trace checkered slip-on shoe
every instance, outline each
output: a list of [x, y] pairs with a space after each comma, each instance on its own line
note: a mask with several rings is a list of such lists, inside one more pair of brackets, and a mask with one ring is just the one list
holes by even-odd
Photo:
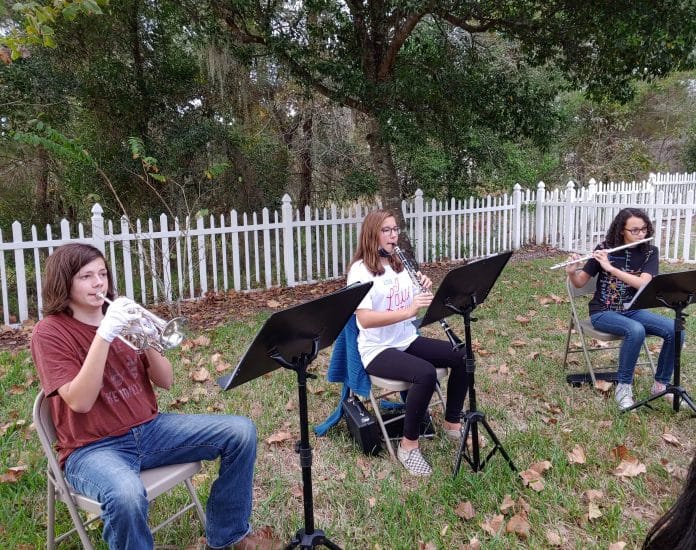
[[425, 460], [420, 452], [419, 448], [415, 448], [410, 450], [404, 450], [399, 445], [397, 453], [398, 459], [411, 475], [416, 476], [428, 476], [432, 474], [432, 469], [428, 463]]

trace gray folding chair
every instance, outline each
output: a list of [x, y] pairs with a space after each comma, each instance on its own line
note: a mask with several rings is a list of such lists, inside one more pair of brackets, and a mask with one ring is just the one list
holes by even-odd
[[[569, 364], [569, 355], [576, 353], [583, 353], [586, 368], [593, 384], [596, 384], [596, 372], [606, 371], [610, 369], [614, 369], [618, 366], [614, 363], [602, 366], [593, 365], [590, 354], [595, 352], [619, 349], [624, 337], [596, 330], [592, 325], [587, 312], [587, 303], [595, 291], [597, 277], [592, 277], [582, 288], [576, 288], [567, 277], [566, 284], [571, 310], [566, 342], [563, 364], [566, 369]], [[646, 357], [646, 361], [638, 362], [637, 365], [649, 365], [654, 375], [655, 369], [653, 358], [646, 342], [643, 342], [643, 352]], [[577, 333], [579, 341], [579, 348], [571, 349], [571, 340], [573, 329]], [[592, 339], [599, 341], [616, 343], [616, 345], [600, 345], [591, 343]], [[585, 308], [583, 312], [579, 312], [581, 307]]]
[[[87, 532], [87, 526], [98, 519], [101, 512], [101, 503], [76, 492], [68, 485], [58, 461], [53, 445], [56, 439], [55, 429], [51, 415], [50, 403], [41, 390], [35, 400], [33, 410], [33, 421], [48, 462], [47, 467], [47, 548], [52, 549], [61, 541], [76, 532], [86, 550], [93, 550], [93, 546]], [[172, 522], [188, 511], [195, 508], [201, 523], [205, 526], [205, 514], [190, 479], [201, 470], [201, 461], [164, 466], [141, 471], [141, 476], [149, 503], [183, 482], [190, 496], [190, 501], [176, 512], [152, 529], [153, 533]], [[66, 504], [75, 527], [59, 536], [55, 537], [55, 504], [57, 500]], [[80, 510], [93, 515], [92, 519], [84, 519], [80, 514]]]
[[[372, 385], [369, 396], [375, 418], [380, 428], [385, 445], [392, 459], [396, 461], [396, 455], [393, 441], [400, 438], [390, 437], [387, 428], [388, 425], [403, 419], [405, 414], [397, 415], [386, 420], [382, 416], [379, 404], [381, 400], [400, 392], [408, 390], [411, 386], [411, 383], [395, 380], [382, 378], [375, 376], [369, 376]], [[441, 405], [444, 413], [445, 405], [445, 399], [440, 387], [440, 380], [447, 375], [448, 369], [444, 368], [437, 368], [437, 375], [438, 382], [435, 388], [436, 399], [430, 403], [436, 405]]]

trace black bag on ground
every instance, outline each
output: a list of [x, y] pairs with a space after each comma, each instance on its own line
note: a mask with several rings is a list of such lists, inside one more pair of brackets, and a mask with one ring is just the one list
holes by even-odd
[[[342, 408], [351, 435], [358, 444], [365, 455], [377, 455], [382, 449], [382, 435], [375, 417], [365, 407], [361, 400], [355, 396], [349, 396], [342, 401]], [[420, 426], [420, 437], [433, 438], [435, 431], [431, 415], [427, 412]], [[386, 425], [387, 432], [390, 438], [397, 439], [403, 437], [403, 417]], [[385, 422], [404, 413], [404, 406], [397, 406], [389, 410], [382, 411], [382, 417]]]
[[342, 402], [342, 408], [350, 432], [353, 438], [358, 444], [365, 455], [375, 455], [379, 453], [382, 447], [379, 427], [374, 417], [365, 407], [361, 400], [355, 396], [348, 396]]

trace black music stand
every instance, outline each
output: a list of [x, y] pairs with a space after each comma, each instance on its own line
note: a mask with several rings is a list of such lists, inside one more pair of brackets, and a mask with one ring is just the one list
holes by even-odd
[[327, 538], [322, 530], [314, 529], [313, 501], [311, 472], [312, 454], [309, 438], [306, 380], [317, 376], [307, 373], [307, 367], [316, 357], [320, 349], [331, 346], [363, 298], [372, 286], [372, 282], [355, 284], [315, 300], [274, 313], [268, 318], [233, 372], [218, 379], [218, 383], [225, 391], [281, 367], [293, 370], [297, 373], [301, 438], [295, 449], [299, 453], [303, 482], [304, 526], [286, 546], [286, 550], [297, 547], [307, 549], [322, 545], [334, 550], [341, 550], [339, 546]]
[[674, 350], [674, 365], [673, 384], [668, 384], [665, 390], [655, 395], [636, 403], [622, 412], [629, 411], [645, 405], [652, 408], [649, 403], [667, 394], [673, 394], [673, 410], [678, 413], [682, 399], [695, 413], [696, 406], [687, 392], [680, 384], [680, 371], [682, 340], [682, 333], [685, 327], [685, 319], [686, 315], [683, 311], [686, 307], [693, 303], [696, 297], [696, 271], [676, 272], [654, 276], [649, 283], [641, 287], [630, 303], [623, 306], [627, 310], [647, 309], [658, 307], [666, 307], [675, 311], [674, 327], [675, 331]]
[[[467, 376], [469, 400], [469, 410], [462, 414], [463, 431], [453, 476], [457, 476], [463, 458], [469, 463], [474, 472], [481, 471], [492, 456], [499, 450], [512, 470], [516, 471], [514, 464], [485, 418], [485, 414], [477, 410], [475, 386], [475, 361], [472, 347], [471, 330], [471, 312], [484, 301], [513, 253], [509, 251], [490, 257], [472, 262], [448, 272], [438, 289], [420, 324], [422, 326], [442, 319], [454, 313], [461, 314], [465, 329], [465, 343], [461, 341], [448, 326], [443, 327], [449, 340], [455, 350], [464, 345], [466, 350], [465, 369]], [[477, 425], [481, 423], [494, 443], [494, 448], [481, 461]], [[472, 454], [468, 454], [467, 443], [469, 432], [472, 437]]]

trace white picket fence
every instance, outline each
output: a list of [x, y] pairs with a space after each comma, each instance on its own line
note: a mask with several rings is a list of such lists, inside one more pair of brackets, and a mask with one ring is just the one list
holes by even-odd
[[[102, 206], [93, 205], [91, 223], [74, 226], [62, 219], [57, 236], [49, 225], [42, 236], [34, 225], [26, 229], [19, 221], [12, 224], [12, 240], [5, 240], [0, 229], [0, 294], [4, 324], [12, 325], [41, 317], [41, 276], [45, 259], [58, 245], [78, 241], [91, 243], [106, 253], [117, 284], [116, 291], [144, 304], [201, 298], [207, 291], [246, 290], [283, 286], [343, 277], [354, 252], [363, 217], [377, 204], [358, 204], [318, 209], [294, 209], [290, 196], [284, 195], [280, 211], [247, 214], [233, 211], [225, 215], [180, 220], [161, 215], [158, 221], [104, 220]], [[571, 181], [562, 189], [547, 190], [543, 181], [533, 191], [516, 185], [512, 194], [446, 201], [426, 200], [418, 190], [412, 200], [402, 202], [402, 209], [418, 262], [480, 258], [533, 243], [546, 243], [565, 250], [589, 251], [600, 241], [611, 219], [620, 208], [631, 206], [647, 209], [656, 226], [655, 244], [660, 246], [662, 259], [696, 260], [691, 237], [696, 173], [675, 175], [653, 174], [644, 182], [598, 184], [591, 179], [587, 187], [578, 187]]]

